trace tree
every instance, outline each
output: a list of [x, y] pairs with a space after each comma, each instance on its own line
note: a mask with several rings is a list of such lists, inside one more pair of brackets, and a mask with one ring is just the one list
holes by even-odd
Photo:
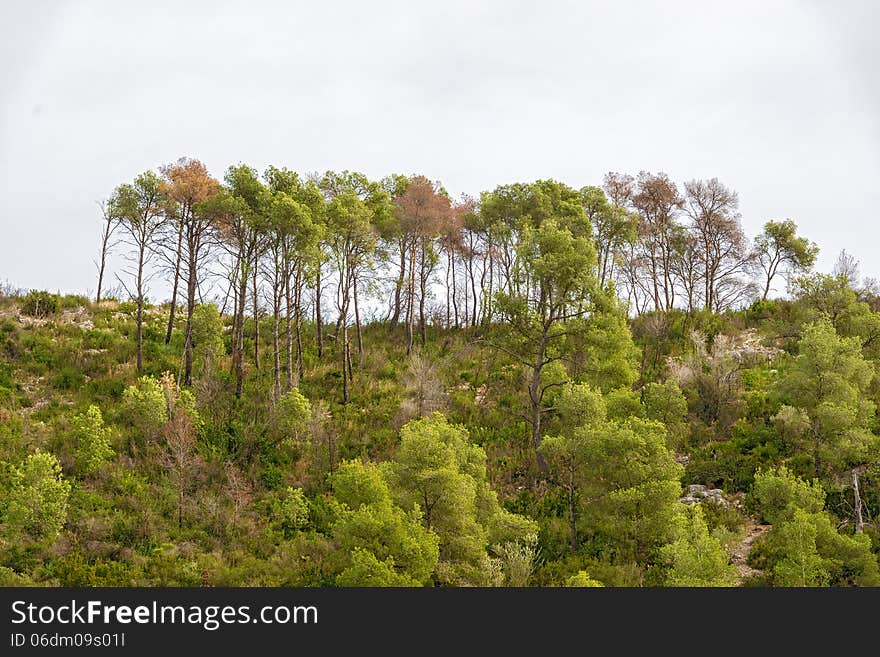
[[337, 269], [337, 308], [339, 312], [336, 328], [338, 352], [342, 362], [343, 386], [343, 404], [349, 403], [352, 370], [349, 335], [349, 324], [353, 305], [359, 358], [363, 350], [358, 302], [358, 282], [362, 268], [369, 264], [378, 236], [373, 224], [376, 215], [387, 211], [388, 199], [387, 192], [361, 174], [345, 172], [341, 174], [329, 171], [321, 182], [321, 186], [329, 198], [327, 209], [327, 236]]
[[553, 478], [553, 482], [565, 491], [567, 496], [570, 552], [575, 553], [579, 550], [578, 527], [578, 518], [581, 501], [580, 492], [583, 482], [589, 454], [586, 445], [586, 441], [590, 433], [606, 425], [606, 407], [600, 393], [587, 385], [566, 385], [557, 403], [562, 431], [560, 435], [546, 436], [541, 444], [540, 451], [548, 464], [548, 469]]
[[171, 475], [177, 494], [177, 511], [176, 515], [178, 527], [182, 527], [184, 501], [192, 486], [192, 480], [194, 468], [202, 460], [196, 451], [196, 432], [191, 418], [183, 408], [176, 408], [167, 422], [163, 425], [162, 432], [167, 449], [163, 461]]
[[96, 304], [100, 303], [106, 263], [106, 258], [113, 246], [112, 237], [114, 232], [118, 226], [117, 218], [114, 214], [112, 204], [106, 201], [101, 201], [99, 204], [102, 216], [102, 230], [100, 254], [100, 261], [96, 264], [98, 268], [98, 279], [96, 297]]
[[[804, 335], [799, 345], [799, 354], [789, 365], [779, 383], [779, 388], [787, 404], [775, 418], [792, 430], [790, 436], [796, 441], [794, 446], [808, 449], [813, 458], [815, 477], [830, 476], [863, 464], [869, 447], [875, 439], [870, 430], [875, 408], [865, 394], [875, 374], [874, 367], [864, 359], [858, 338], [841, 338], [827, 319], [805, 326]], [[794, 423], [788, 418], [804, 418], [808, 421]], [[788, 411], [789, 407], [798, 410], [798, 415]]]
[[197, 304], [193, 311], [192, 322], [192, 336], [194, 369], [201, 376], [211, 371], [212, 366], [226, 353], [223, 338], [224, 327], [222, 318], [216, 305], [212, 303]]
[[812, 267], [818, 254], [818, 247], [805, 238], [796, 236], [797, 227], [794, 221], [788, 219], [781, 222], [769, 221], [765, 224], [762, 232], [754, 240], [754, 260], [763, 272], [765, 282], [762, 300], [767, 300], [773, 280], [780, 271], [795, 272], [805, 272]]
[[100, 409], [94, 405], [90, 405], [86, 412], [74, 416], [72, 433], [76, 441], [76, 454], [78, 465], [85, 474], [92, 474], [104, 465], [115, 453], [111, 445], [111, 429], [105, 426]]
[[599, 285], [603, 287], [614, 278], [614, 269], [620, 248], [636, 237], [637, 218], [626, 209], [632, 198], [633, 177], [610, 172], [604, 178], [604, 190], [596, 187], [585, 187], [580, 190], [585, 211], [592, 225], [596, 243]]
[[676, 218], [684, 202], [679, 193], [677, 187], [665, 173], [651, 174], [642, 170], [638, 176], [632, 202], [639, 218], [638, 228], [642, 258], [648, 269], [650, 295], [656, 311], [672, 309], [675, 301], [675, 292], [673, 274], [673, 265], [675, 236], [680, 232], [681, 227]]
[[701, 267], [700, 275], [704, 284], [704, 307], [718, 312], [726, 308], [731, 298], [736, 299], [736, 294], [723, 294], [726, 288], [740, 288], [744, 286], [736, 277], [746, 269], [750, 256], [746, 238], [742, 230], [738, 211], [739, 201], [737, 193], [726, 187], [716, 177], [705, 181], [693, 180], [685, 183], [686, 211], [691, 220], [691, 230], [695, 236], [698, 247], [694, 252]]
[[548, 380], [549, 367], [569, 356], [567, 349], [576, 335], [585, 332], [589, 325], [583, 320], [594, 311], [597, 295], [595, 274], [596, 258], [589, 224], [579, 194], [565, 185], [554, 181], [539, 181], [531, 185], [518, 187], [513, 202], [510, 189], [500, 188], [484, 198], [483, 205], [506, 206], [505, 212], [517, 213], [523, 225], [516, 241], [515, 258], [509, 279], [496, 296], [497, 309], [509, 328], [505, 344], [493, 344], [510, 356], [527, 371], [528, 415], [532, 445], [536, 452], [540, 471], [546, 471], [546, 464], [538, 451], [542, 440], [541, 423], [549, 408], [545, 401], [547, 391], [565, 382], [557, 377]]
[[408, 236], [407, 242], [409, 249], [408, 279], [406, 286], [406, 335], [407, 355], [411, 354], [413, 341], [415, 313], [415, 298], [419, 300], [418, 314], [420, 331], [423, 345], [427, 343], [425, 306], [430, 275], [437, 263], [438, 258], [435, 248], [435, 240], [453, 216], [451, 203], [449, 197], [443, 193], [438, 184], [433, 183], [423, 176], [415, 176], [410, 179], [403, 192], [394, 202], [399, 215], [401, 228], [404, 234]]
[[442, 415], [436, 413], [429, 417], [410, 421], [401, 430], [401, 442], [393, 460], [386, 464], [385, 471], [395, 501], [403, 508], [419, 507], [425, 527], [439, 535], [439, 560], [436, 578], [442, 583], [454, 585], [486, 585], [492, 583], [493, 568], [486, 549], [492, 544], [501, 544], [524, 537], [533, 530], [531, 523], [502, 509], [487, 481], [485, 451], [470, 442], [465, 428], [449, 424]]
[[[280, 249], [281, 285], [285, 302], [285, 326], [287, 362], [286, 390], [290, 390], [297, 384], [303, 375], [302, 321], [303, 315], [303, 302], [302, 291], [312, 271], [317, 268], [321, 257], [320, 242], [322, 238], [325, 213], [324, 199], [320, 189], [315, 181], [303, 182], [295, 172], [270, 166], [264, 174], [270, 192], [273, 196], [271, 207], [272, 228], [276, 231]], [[279, 304], [273, 304], [273, 337], [277, 332], [277, 306], [281, 304], [279, 294]]]
[[[224, 177], [227, 194], [218, 194], [214, 199], [212, 213], [218, 230], [220, 243], [232, 255], [230, 281], [234, 294], [231, 367], [236, 379], [235, 397], [240, 397], [243, 389], [244, 369], [244, 325], [249, 284], [256, 274], [258, 261], [264, 241], [266, 226], [265, 212], [268, 201], [268, 191], [259, 179], [255, 170], [247, 165], [230, 166]], [[254, 289], [255, 358], [258, 358], [259, 325], [258, 302]]]
[[680, 480], [683, 470], [666, 446], [666, 433], [663, 425], [658, 422], [632, 417], [622, 421], [613, 421], [598, 429], [583, 433], [583, 482], [581, 486], [583, 524], [592, 540], [609, 540], [617, 560], [625, 562], [646, 563], [659, 548], [674, 539], [677, 522], [681, 509], [677, 499], [681, 492]]
[[394, 503], [387, 483], [378, 465], [349, 460], [342, 463], [332, 478], [335, 498], [343, 505], [339, 517], [332, 529], [345, 558], [342, 571], [337, 578], [337, 585], [344, 586], [400, 585], [419, 586], [429, 582], [438, 560], [438, 539], [435, 533], [421, 524], [421, 509], [416, 505], [402, 508]]
[[57, 538], [67, 519], [68, 501], [72, 485], [63, 477], [60, 464], [53, 454], [38, 450], [26, 458], [20, 467], [12, 467], [10, 485], [6, 505], [5, 522], [7, 530], [14, 537], [28, 537], [37, 541], [52, 542]]
[[696, 504], [685, 508], [681, 531], [677, 539], [659, 550], [661, 558], [669, 563], [669, 569], [666, 576], [666, 585], [681, 587], [726, 587], [735, 586], [738, 579], [736, 567], [729, 563], [729, 556], [718, 539], [709, 534], [701, 506]]
[[758, 472], [747, 502], [773, 525], [762, 545], [766, 567], [773, 575], [773, 583], [778, 586], [820, 586], [830, 584], [836, 586], [877, 586], [880, 582], [880, 571], [876, 557], [872, 551], [870, 538], [864, 534], [846, 535], [839, 533], [836, 520], [824, 508], [826, 494], [817, 478], [808, 483], [783, 467]]
[[853, 255], [848, 253], [843, 249], [836, 260], [832, 272], [833, 276], [845, 279], [850, 288], [859, 285], [860, 273], [860, 267], [859, 262]]
[[600, 582], [592, 578], [587, 571], [582, 570], [566, 579], [565, 584], [566, 587], [603, 587], [604, 585]]
[[135, 253], [131, 258], [134, 264], [133, 276], [135, 280], [135, 299], [137, 304], [136, 325], [137, 352], [136, 357], [137, 373], [140, 377], [143, 372], [143, 315], [146, 277], [145, 269], [155, 244], [155, 239], [163, 225], [164, 220], [165, 202], [162, 192], [162, 180], [150, 170], [136, 177], [132, 184], [124, 184], [116, 189], [111, 199], [112, 212], [126, 233], [126, 240]]
[[176, 259], [178, 264], [175, 270], [169, 331], [173, 321], [178, 273], [181, 264], [185, 265], [187, 280], [187, 304], [186, 327], [184, 342], [184, 364], [183, 383], [188, 386], [192, 384], [192, 315], [195, 308], [199, 274], [205, 258], [213, 243], [213, 235], [216, 225], [208, 201], [219, 192], [220, 184], [208, 174], [206, 166], [197, 160], [183, 158], [174, 164], [162, 167], [161, 171], [164, 178], [161, 190], [171, 201], [169, 212], [178, 229], [178, 247]]

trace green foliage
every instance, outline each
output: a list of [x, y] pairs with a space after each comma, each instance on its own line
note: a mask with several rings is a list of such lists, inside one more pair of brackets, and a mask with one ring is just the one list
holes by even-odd
[[[333, 526], [333, 533], [346, 559], [341, 572], [342, 580], [351, 585], [365, 577], [368, 582], [375, 576], [387, 579], [388, 569], [398, 568], [407, 576], [407, 585], [427, 584], [438, 562], [438, 538], [434, 532], [422, 526], [422, 515], [417, 505], [407, 511], [394, 504], [378, 466], [357, 461], [346, 461], [333, 476], [334, 491], [341, 496], [342, 507]], [[358, 550], [371, 553], [372, 558], [361, 554], [358, 561], [354, 561], [354, 553]]]
[[344, 587], [416, 587], [421, 586], [420, 582], [407, 574], [396, 572], [393, 557], [389, 556], [383, 561], [379, 561], [375, 555], [368, 550], [360, 548], [354, 548], [351, 557], [351, 564], [337, 576], [335, 582], [337, 586]]
[[191, 331], [191, 338], [193, 345], [194, 370], [202, 375], [210, 371], [213, 366], [225, 353], [223, 338], [223, 321], [215, 304], [197, 304], [193, 311]]
[[692, 587], [727, 587], [736, 585], [738, 577], [736, 568], [729, 563], [729, 557], [719, 540], [711, 535], [705, 522], [701, 505], [695, 504], [685, 508], [679, 534], [675, 541], [661, 548], [659, 557], [670, 564], [665, 578], [667, 586]]
[[143, 376], [138, 379], [137, 384], [126, 388], [123, 394], [122, 407], [123, 416], [135, 429], [142, 436], [149, 439], [156, 438], [162, 425], [168, 419], [167, 404], [163, 389], [158, 380], [150, 376]]
[[565, 587], [603, 587], [604, 585], [600, 582], [590, 577], [587, 571], [582, 570], [571, 576], [565, 581]]
[[276, 421], [279, 429], [286, 438], [295, 442], [299, 441], [301, 436], [305, 433], [312, 418], [312, 413], [310, 403], [297, 388], [293, 388], [281, 397], [276, 407]]
[[298, 532], [304, 530], [309, 524], [309, 503], [301, 488], [287, 487], [275, 502], [272, 510], [273, 524], [282, 533], [285, 538], [290, 538]]
[[687, 402], [677, 383], [672, 379], [668, 379], [663, 383], [648, 383], [642, 391], [642, 400], [647, 418], [661, 422], [666, 427], [670, 449], [683, 450], [686, 445], [689, 429], [687, 419]]
[[37, 450], [27, 458], [21, 466], [12, 468], [5, 513], [3, 518], [7, 534], [13, 537], [28, 537], [34, 540], [52, 542], [59, 534], [66, 521], [71, 485], [62, 475], [60, 463], [53, 454]]
[[793, 448], [810, 452], [814, 459], [816, 476], [831, 474], [863, 462], [868, 448], [874, 439], [868, 430], [874, 418], [875, 405], [865, 394], [875, 374], [873, 365], [864, 359], [859, 339], [839, 337], [830, 321], [822, 320], [806, 325], [799, 347], [799, 354], [789, 365], [779, 383], [779, 388], [784, 400], [790, 403], [774, 418]]
[[825, 506], [825, 493], [818, 480], [807, 482], [791, 473], [784, 465], [780, 467], [757, 471], [749, 497], [749, 505], [767, 522], [775, 525], [790, 520], [798, 509], [811, 513], [819, 513]]
[[385, 471], [395, 499], [402, 508], [420, 508], [426, 526], [440, 537], [440, 561], [437, 572], [440, 582], [448, 584], [487, 585], [493, 583], [493, 570], [486, 550], [491, 540], [508, 541], [517, 539], [516, 533], [529, 531], [528, 523], [517, 522], [517, 518], [502, 509], [487, 480], [485, 451], [470, 442], [467, 432], [462, 427], [450, 424], [438, 412], [429, 417], [410, 421], [401, 430], [401, 442], [393, 460], [388, 463]]
[[103, 466], [115, 453], [111, 445], [111, 429], [105, 426], [100, 409], [94, 405], [90, 405], [85, 413], [73, 417], [73, 435], [76, 441], [76, 455], [79, 468], [86, 474], [92, 474]]
[[58, 309], [60, 299], [59, 295], [40, 290], [32, 290], [23, 297], [21, 304], [21, 311], [23, 314], [38, 318], [45, 318], [55, 314]]
[[817, 529], [809, 513], [800, 509], [795, 509], [792, 519], [779, 528], [777, 536], [781, 558], [773, 565], [774, 583], [779, 586], [794, 587], [825, 586], [830, 577], [816, 546]]

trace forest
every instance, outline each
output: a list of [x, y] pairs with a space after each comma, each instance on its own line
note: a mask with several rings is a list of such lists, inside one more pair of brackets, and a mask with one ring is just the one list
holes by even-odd
[[217, 178], [197, 159], [181, 158], [110, 189], [95, 220], [95, 253], [81, 255], [84, 268], [96, 259], [96, 292], [82, 296], [4, 285], [0, 294], [0, 586], [20, 586], [525, 587], [737, 587], [880, 586], [880, 420], [880, 288], [844, 250], [830, 274], [814, 271], [819, 249], [790, 218], [768, 218], [757, 236], [745, 235], [737, 193], [716, 178], [676, 182], [662, 172], [617, 173], [579, 189], [551, 179], [501, 185], [476, 197], [453, 198], [440, 183], [421, 175], [390, 175], [378, 181], [351, 171], [302, 174], [286, 168], [233, 165]]

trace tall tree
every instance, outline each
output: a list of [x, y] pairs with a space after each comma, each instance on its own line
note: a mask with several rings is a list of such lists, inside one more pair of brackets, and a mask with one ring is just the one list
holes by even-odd
[[124, 184], [117, 188], [111, 200], [113, 211], [126, 233], [128, 243], [134, 251], [133, 260], [134, 264], [135, 296], [137, 305], [136, 324], [137, 351], [136, 355], [137, 373], [140, 377], [143, 372], [143, 320], [145, 289], [145, 267], [148, 263], [157, 234], [163, 225], [165, 205], [163, 196], [161, 179], [154, 172], [148, 171], [138, 176], [131, 184]]
[[117, 217], [114, 216], [112, 202], [102, 201], [99, 204], [102, 216], [102, 231], [100, 255], [100, 261], [96, 264], [98, 268], [98, 279], [96, 297], [96, 303], [100, 303], [101, 299], [106, 262], [106, 258], [113, 246], [112, 237], [118, 225]]
[[408, 355], [412, 352], [415, 316], [415, 299], [418, 298], [418, 318], [423, 346], [427, 341], [427, 331], [425, 311], [429, 277], [437, 262], [437, 253], [435, 249], [435, 239], [452, 218], [452, 209], [449, 197], [439, 189], [439, 185], [433, 183], [423, 176], [414, 176], [410, 181], [402, 195], [394, 201], [400, 220], [403, 232], [409, 235], [408, 276], [406, 287], [407, 308], [406, 313], [406, 342]]
[[[261, 252], [264, 246], [268, 227], [268, 215], [269, 196], [265, 185], [261, 182], [255, 169], [243, 164], [229, 167], [224, 177], [226, 188], [231, 196], [227, 201], [226, 211], [221, 214], [223, 218], [218, 224], [221, 242], [230, 254], [233, 269], [231, 279], [234, 292], [234, 302], [232, 341], [232, 370], [236, 378], [236, 396], [241, 397], [243, 382], [244, 343], [244, 327], [249, 284], [253, 282]], [[251, 289], [254, 312], [255, 340], [258, 343], [258, 299], [252, 296], [256, 291]], [[255, 359], [258, 359], [258, 346], [255, 342]]]
[[704, 285], [703, 301], [705, 308], [717, 311], [725, 309], [724, 301], [731, 297], [721, 294], [724, 287], [741, 285], [735, 278], [744, 271], [749, 263], [749, 252], [746, 238], [742, 230], [738, 212], [739, 200], [736, 192], [726, 187], [716, 177], [705, 181], [693, 180], [685, 183], [686, 212], [691, 220], [691, 229], [698, 245], [695, 254], [701, 266], [700, 276]]
[[[874, 421], [875, 405], [866, 394], [876, 372], [872, 363], [864, 359], [859, 338], [841, 338], [827, 319], [806, 326], [797, 357], [793, 360], [779, 384], [780, 391], [789, 404], [782, 407], [774, 420], [795, 447], [806, 449], [813, 457], [815, 477], [838, 479], [848, 473], [853, 484], [854, 510], [862, 507], [859, 488], [859, 472], [871, 462], [872, 453], [878, 450], [880, 440], [870, 431]], [[856, 513], [856, 524], [861, 529], [862, 520]]]
[[671, 310], [675, 301], [675, 293], [672, 267], [674, 238], [680, 226], [676, 218], [683, 205], [683, 201], [674, 182], [664, 173], [652, 174], [642, 171], [638, 176], [632, 203], [640, 218], [638, 227], [641, 240], [641, 249], [644, 254], [650, 277], [649, 286], [655, 310]]
[[549, 408], [544, 398], [548, 390], [562, 383], [551, 366], [568, 358], [573, 336], [588, 330], [587, 324], [581, 321], [594, 311], [597, 296], [595, 272], [596, 256], [589, 223], [577, 192], [561, 183], [549, 180], [536, 182], [522, 188], [519, 215], [524, 227], [516, 238], [517, 244], [510, 282], [496, 296], [498, 309], [509, 329], [506, 344], [495, 344], [526, 369], [530, 437], [542, 472], [546, 470], [546, 463], [540, 452], [542, 418]]
[[354, 311], [359, 353], [362, 349], [361, 329], [358, 311], [358, 276], [372, 255], [378, 236], [373, 224], [374, 206], [387, 201], [387, 193], [374, 183], [370, 183], [362, 174], [346, 172], [341, 173], [328, 172], [320, 184], [329, 200], [327, 207], [327, 238], [337, 269], [337, 307], [339, 314], [336, 326], [336, 343], [342, 366], [343, 382], [343, 404], [349, 402], [352, 367], [350, 349], [349, 326], [352, 310]]
[[[586, 214], [592, 225], [596, 244], [598, 265], [598, 277], [600, 286], [604, 287], [608, 281], [613, 280], [615, 261], [621, 248], [636, 236], [636, 217], [628, 211], [627, 206], [632, 197], [632, 177], [613, 173], [607, 173], [604, 182], [605, 191], [596, 187], [585, 187], [580, 190]], [[614, 196], [609, 198], [609, 190]]]
[[818, 254], [818, 247], [805, 238], [797, 236], [797, 227], [794, 221], [788, 219], [781, 222], [769, 221], [765, 224], [762, 232], [754, 239], [754, 258], [764, 275], [764, 288], [761, 300], [766, 300], [771, 289], [772, 282], [778, 273], [783, 271], [806, 272], [812, 267]]
[[[179, 258], [184, 261], [187, 280], [187, 317], [184, 344], [184, 364], [183, 381], [185, 385], [192, 385], [193, 344], [191, 339], [192, 316], [196, 303], [197, 286], [204, 259], [212, 246], [215, 226], [212, 213], [206, 208], [206, 202], [218, 193], [220, 188], [219, 182], [210, 176], [204, 164], [197, 160], [183, 158], [174, 164], [162, 167], [163, 181], [162, 190], [172, 202], [171, 212], [179, 228], [181, 249]], [[172, 313], [174, 303], [172, 298]]]

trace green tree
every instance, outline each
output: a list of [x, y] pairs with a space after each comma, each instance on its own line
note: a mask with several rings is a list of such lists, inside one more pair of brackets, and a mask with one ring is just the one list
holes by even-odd
[[679, 535], [675, 541], [660, 549], [660, 558], [669, 563], [669, 569], [666, 575], [666, 585], [682, 587], [727, 587], [736, 585], [738, 579], [736, 567], [729, 563], [729, 556], [718, 539], [711, 535], [706, 524], [701, 506], [697, 504], [685, 508]]
[[136, 360], [138, 377], [143, 373], [143, 317], [145, 293], [145, 268], [155, 250], [155, 240], [164, 223], [164, 214], [167, 206], [162, 187], [162, 181], [155, 173], [148, 171], [136, 177], [132, 184], [124, 184], [117, 188], [111, 198], [109, 211], [122, 227], [129, 245], [134, 252], [131, 258], [134, 267], [133, 274], [135, 285], [134, 296], [137, 304], [136, 325], [136, 341], [137, 347]]
[[29, 537], [33, 540], [51, 542], [55, 540], [66, 522], [71, 484], [63, 477], [60, 464], [53, 454], [38, 450], [26, 458], [25, 462], [19, 467], [13, 467], [11, 473], [11, 484], [9, 490], [4, 521], [8, 532], [14, 537]]
[[799, 347], [799, 354], [789, 365], [779, 383], [779, 390], [794, 412], [783, 406], [776, 418], [795, 440], [793, 447], [807, 449], [813, 458], [816, 477], [836, 474], [864, 463], [870, 446], [876, 440], [869, 430], [874, 417], [874, 405], [865, 395], [875, 373], [872, 364], [864, 359], [858, 338], [841, 338], [827, 319], [806, 325]]
[[642, 398], [647, 417], [663, 423], [667, 431], [670, 449], [681, 450], [685, 448], [689, 429], [688, 423], [687, 402], [681, 390], [675, 380], [671, 378], [662, 383], [651, 382], [646, 385], [642, 391]]
[[462, 427], [448, 423], [441, 414], [435, 413], [430, 417], [413, 420], [402, 427], [400, 445], [393, 459], [386, 465], [385, 470], [396, 501], [403, 508], [417, 507], [421, 510], [424, 526], [439, 535], [440, 559], [437, 570], [438, 581], [448, 584], [488, 585], [492, 583], [493, 568], [487, 550], [488, 546], [521, 539], [534, 530], [533, 524], [501, 508], [496, 495], [489, 487], [486, 470], [486, 456], [482, 448], [470, 442], [467, 431]]
[[197, 305], [193, 310], [191, 334], [191, 338], [193, 345], [193, 352], [194, 368], [202, 375], [208, 374], [225, 353], [225, 349], [223, 341], [223, 334], [224, 328], [222, 319], [216, 305], [210, 303]]
[[659, 547], [673, 540], [680, 509], [678, 498], [681, 492], [680, 480], [683, 470], [666, 446], [666, 430], [659, 422], [633, 417], [621, 422], [611, 422], [584, 435], [584, 480], [581, 487], [584, 504], [582, 514], [584, 525], [594, 540], [609, 541], [618, 560], [646, 563]]
[[805, 238], [797, 236], [797, 226], [791, 219], [780, 222], [770, 221], [765, 224], [762, 233], [755, 237], [753, 254], [754, 260], [764, 273], [765, 281], [762, 299], [766, 300], [769, 294], [772, 282], [778, 273], [785, 271], [795, 272], [809, 270], [813, 265], [818, 254], [818, 247]]
[[77, 462], [81, 470], [87, 474], [93, 473], [102, 467], [115, 453], [111, 445], [112, 430], [105, 426], [102, 414], [99, 408], [94, 405], [90, 405], [86, 412], [73, 417], [73, 436], [76, 442], [76, 452]]
[[422, 525], [421, 511], [416, 504], [407, 511], [393, 503], [390, 490], [378, 466], [358, 461], [345, 461], [333, 476], [334, 495], [342, 505], [338, 519], [333, 526], [333, 533], [344, 557], [337, 583], [343, 586], [375, 585], [379, 582], [395, 582], [399, 585], [414, 586], [428, 583], [438, 561], [438, 537], [434, 532]]
[[604, 585], [600, 582], [592, 578], [587, 571], [582, 570], [566, 579], [565, 584], [566, 587], [603, 587]]
[[496, 307], [509, 329], [507, 339], [496, 345], [525, 369], [528, 401], [526, 418], [530, 426], [531, 440], [541, 470], [546, 472], [546, 464], [539, 450], [542, 438], [542, 420], [550, 409], [545, 399], [548, 390], [565, 382], [555, 377], [545, 377], [547, 367], [570, 356], [572, 338], [588, 329], [587, 316], [594, 311], [596, 255], [590, 224], [578, 193], [564, 184], [548, 180], [526, 185], [501, 187], [483, 197], [481, 213], [486, 221], [496, 216], [518, 235], [511, 239], [515, 244], [506, 285], [496, 295]]
[[794, 587], [825, 586], [829, 580], [829, 575], [818, 552], [816, 544], [817, 529], [810, 514], [800, 509], [795, 509], [792, 520], [779, 527], [778, 539], [782, 556], [773, 566], [774, 582], [777, 586]]

